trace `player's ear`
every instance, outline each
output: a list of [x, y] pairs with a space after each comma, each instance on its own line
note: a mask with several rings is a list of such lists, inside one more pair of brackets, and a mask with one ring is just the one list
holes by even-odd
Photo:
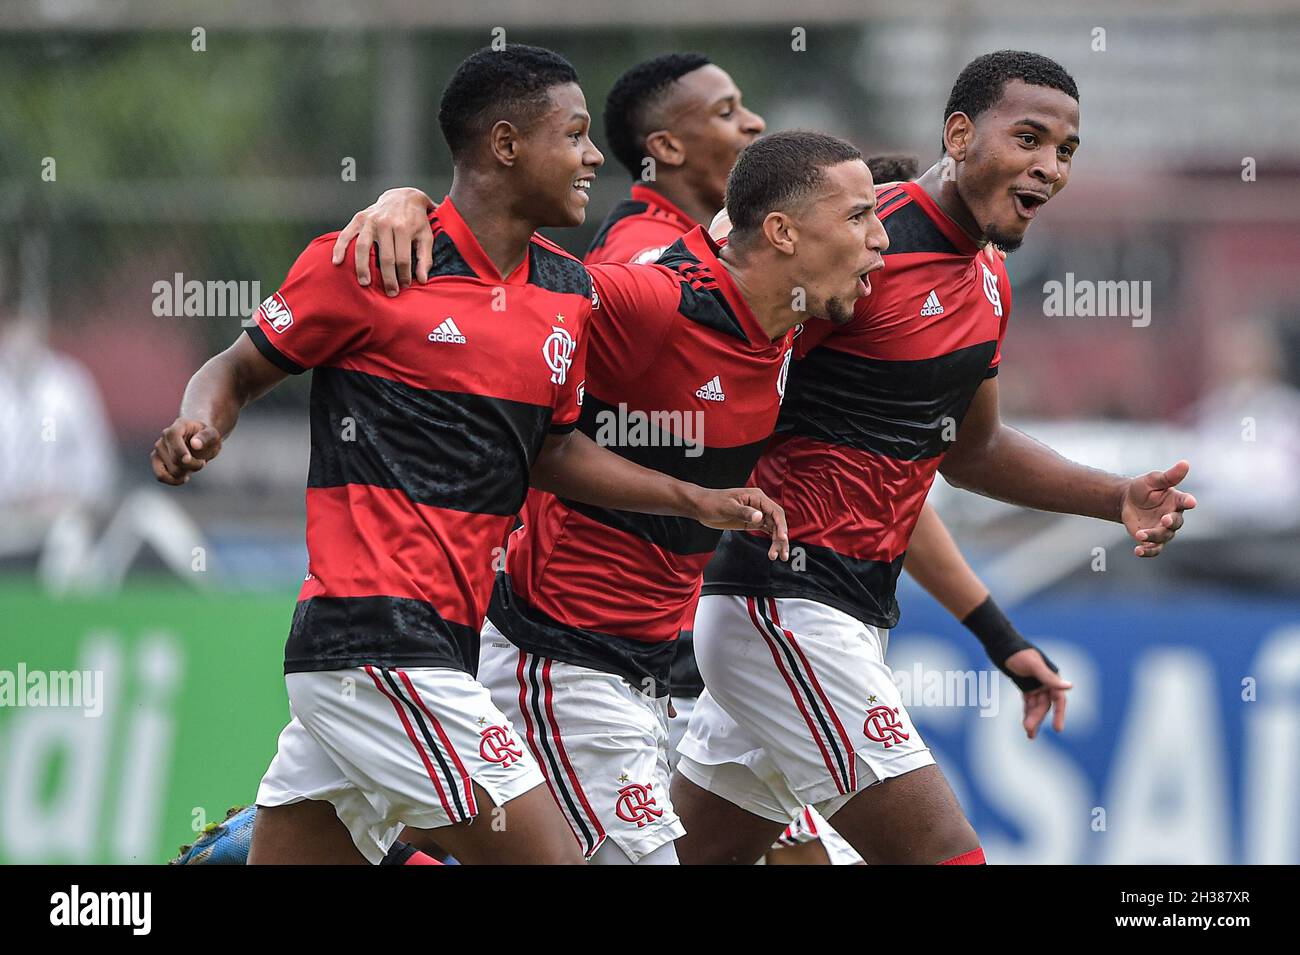
[[658, 164], [676, 167], [682, 165], [687, 157], [684, 143], [670, 132], [666, 130], [658, 130], [647, 135], [645, 142], [645, 153]]
[[785, 254], [793, 254], [797, 236], [793, 222], [786, 214], [778, 211], [772, 211], [766, 216], [762, 224], [762, 230], [765, 237], [770, 244], [779, 251]]
[[958, 162], [964, 161], [966, 152], [973, 133], [973, 125], [970, 119], [965, 113], [955, 112], [950, 115], [945, 123], [944, 132], [944, 142], [946, 154]]
[[507, 166], [513, 166], [518, 159], [520, 147], [520, 130], [507, 120], [500, 120], [494, 124], [489, 134], [489, 144], [493, 157], [501, 164]]

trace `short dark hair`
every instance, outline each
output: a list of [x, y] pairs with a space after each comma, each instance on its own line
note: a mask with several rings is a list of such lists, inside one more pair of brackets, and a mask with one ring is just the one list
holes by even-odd
[[507, 119], [524, 128], [549, 107], [549, 89], [555, 86], [579, 81], [576, 69], [563, 57], [548, 49], [513, 43], [500, 51], [487, 48], [475, 52], [460, 64], [444, 90], [439, 107], [439, 124], [454, 160], [462, 157], [477, 137], [483, 136], [498, 120]]
[[645, 127], [651, 109], [660, 102], [672, 83], [684, 75], [711, 63], [707, 57], [696, 53], [667, 53], [634, 65], [618, 78], [606, 98], [603, 117], [605, 133], [610, 150], [621, 165], [635, 178], [640, 176], [645, 150], [645, 137], [651, 131]]
[[734, 232], [743, 232], [758, 228], [770, 212], [786, 207], [803, 199], [823, 182], [826, 167], [862, 158], [859, 150], [845, 141], [824, 133], [797, 130], [774, 133], [758, 139], [742, 150], [728, 177], [726, 189], [726, 207]]
[[902, 154], [884, 154], [867, 158], [865, 161], [872, 175], [873, 179], [877, 184], [898, 181], [910, 181], [916, 178], [919, 171], [919, 159], [916, 155]]
[[1005, 86], [1010, 80], [1020, 80], [1028, 84], [1058, 89], [1077, 101], [1080, 97], [1075, 80], [1059, 63], [1047, 57], [1027, 51], [1002, 50], [978, 56], [964, 68], [953, 85], [944, 113], [944, 122], [955, 112], [962, 112], [972, 120], [995, 105], [1002, 96]]

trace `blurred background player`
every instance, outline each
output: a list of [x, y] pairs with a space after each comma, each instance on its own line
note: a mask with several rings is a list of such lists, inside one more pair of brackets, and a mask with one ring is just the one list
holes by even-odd
[[[678, 848], [684, 862], [747, 862], [758, 858], [801, 804], [816, 804], [867, 862], [982, 863], [978, 839], [906, 712], [884, 657], [888, 630], [898, 622], [895, 581], [926, 494], [939, 467], [951, 482], [1014, 503], [1121, 522], [1137, 542], [1136, 554], [1155, 557], [1196, 502], [1175, 487], [1188, 473], [1186, 463], [1130, 480], [1076, 465], [998, 421], [996, 375], [1010, 307], [1010, 289], [1002, 262], [980, 251], [988, 241], [1014, 251], [1040, 206], [1065, 186], [1078, 140], [1078, 88], [1058, 63], [1032, 53], [1002, 51], [977, 58], [958, 76], [945, 111], [944, 157], [917, 181], [880, 188], [881, 216], [890, 235], [889, 265], [851, 323], [842, 327], [812, 321], [804, 329], [778, 436], [755, 469], [786, 507], [796, 551], [807, 556], [805, 567], [761, 567], [744, 535], [728, 534], [708, 570], [695, 624], [697, 658], [706, 686], [681, 747], [673, 794], [688, 829]], [[760, 179], [745, 188], [781, 188]]]

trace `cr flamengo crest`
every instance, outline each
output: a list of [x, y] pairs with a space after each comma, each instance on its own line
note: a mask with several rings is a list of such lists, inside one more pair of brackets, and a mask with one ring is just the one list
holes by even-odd
[[656, 801], [651, 792], [653, 784], [644, 785], [637, 783], [632, 783], [619, 790], [616, 805], [616, 813], [619, 818], [627, 822], [635, 822], [638, 828], [642, 828], [663, 814], [663, 810], [656, 807]]
[[864, 733], [870, 740], [883, 743], [885, 750], [897, 743], [910, 739], [909, 734], [903, 732], [901, 723], [898, 717], [899, 710], [882, 704], [873, 707], [868, 711], [864, 726]]
[[509, 766], [515, 761], [522, 758], [523, 754], [517, 743], [509, 734], [505, 727], [494, 725], [488, 727], [481, 732], [480, 755], [486, 761]]
[[563, 386], [572, 360], [575, 344], [574, 340], [567, 330], [558, 326], [552, 326], [552, 331], [543, 344], [542, 353], [547, 365], [551, 371], [551, 383]]

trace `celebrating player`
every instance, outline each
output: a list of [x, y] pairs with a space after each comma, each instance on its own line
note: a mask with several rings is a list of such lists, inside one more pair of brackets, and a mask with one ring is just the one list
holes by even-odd
[[677, 845], [684, 862], [753, 862], [801, 804], [816, 805], [867, 862], [978, 863], [984, 860], [978, 839], [904, 708], [884, 658], [887, 630], [898, 621], [894, 587], [908, 540], [936, 470], [961, 487], [1021, 505], [1122, 522], [1134, 538], [1139, 556], [1155, 556], [1174, 535], [1195, 500], [1175, 487], [1189, 471], [1185, 462], [1129, 480], [1072, 463], [999, 421], [996, 375], [1011, 302], [1005, 268], [980, 252], [986, 241], [1014, 251], [1041, 206], [1065, 187], [1079, 139], [1078, 91], [1073, 80], [1056, 62], [1030, 52], [1002, 51], [974, 59], [957, 78], [945, 111], [942, 159], [915, 181], [878, 189], [880, 214], [891, 240], [886, 267], [848, 325], [806, 324], [777, 435], [754, 472], [786, 509], [796, 558], [776, 568], [754, 559], [756, 548], [747, 534], [726, 534], [708, 571], [694, 626], [697, 658], [706, 686], [682, 745], [672, 795], [689, 833]]
[[[249, 332], [198, 371], [187, 388], [180, 415], [156, 443], [151, 462], [158, 481], [182, 485], [215, 458], [243, 408], [290, 375], [313, 367], [307, 531], [309, 566], [286, 645], [286, 682], [293, 714], [259, 790], [250, 862], [379, 862], [404, 823], [438, 830], [439, 840], [464, 861], [581, 862], [581, 855], [512, 724], [473, 677], [497, 551], [531, 483], [585, 504], [699, 521], [713, 528], [767, 527], [780, 550], [784, 540], [781, 512], [756, 489], [709, 490], [641, 467], [576, 432], [582, 374], [575, 353], [592, 309], [592, 281], [580, 263], [535, 233], [537, 227], [581, 224], [592, 178], [603, 158], [588, 137], [589, 118], [573, 66], [549, 50], [513, 45], [505, 52], [482, 51], [462, 63], [444, 93], [438, 119], [456, 165], [450, 194], [431, 215], [433, 260], [428, 283], [397, 300], [361, 286], [329, 264], [334, 235], [315, 239], [294, 265], [281, 289], [263, 303]], [[473, 823], [483, 806], [509, 805], [509, 827]]]

